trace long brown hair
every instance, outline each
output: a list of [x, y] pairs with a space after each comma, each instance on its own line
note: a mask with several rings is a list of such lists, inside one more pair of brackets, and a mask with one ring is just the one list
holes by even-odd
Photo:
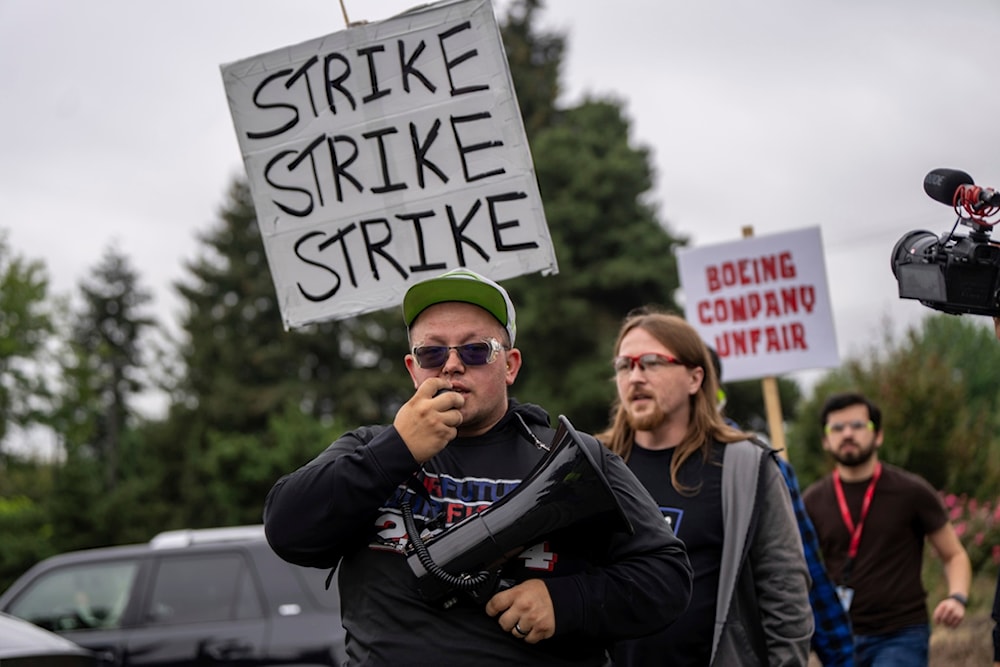
[[[643, 308], [629, 313], [622, 325], [614, 348], [616, 355], [625, 335], [637, 328], [645, 331], [674, 353], [683, 364], [690, 368], [701, 367], [705, 373], [699, 391], [689, 397], [691, 407], [689, 424], [685, 437], [677, 447], [670, 466], [671, 481], [675, 489], [682, 492], [687, 488], [680, 484], [677, 477], [679, 469], [687, 459], [699, 451], [707, 461], [712, 441], [727, 443], [744, 440], [750, 436], [727, 424], [719, 410], [718, 397], [719, 381], [708, 349], [694, 328], [678, 315]], [[610, 427], [595, 436], [615, 453], [627, 461], [635, 442], [635, 431], [628, 423], [626, 413], [620, 398], [616, 398], [611, 408]]]

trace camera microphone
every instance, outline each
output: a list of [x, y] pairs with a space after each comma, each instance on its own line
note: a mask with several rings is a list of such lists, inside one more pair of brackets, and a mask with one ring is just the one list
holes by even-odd
[[1000, 206], [1000, 193], [990, 188], [982, 188], [975, 186], [974, 181], [970, 175], [960, 170], [944, 168], [938, 168], [928, 173], [924, 180], [924, 189], [927, 195], [936, 201], [951, 206], [965, 203], [975, 209], [990, 206]]
[[970, 175], [963, 171], [945, 168], [938, 168], [928, 173], [924, 180], [924, 189], [927, 195], [936, 201], [950, 206], [954, 204], [955, 194], [960, 187], [967, 185], [974, 185], [974, 181]]

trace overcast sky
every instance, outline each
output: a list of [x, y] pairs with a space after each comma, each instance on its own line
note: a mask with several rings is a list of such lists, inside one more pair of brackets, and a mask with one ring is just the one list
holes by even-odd
[[[633, 125], [633, 143], [651, 148], [657, 183], [651, 195], [668, 227], [700, 244], [737, 240], [745, 224], [761, 235], [813, 226], [821, 228], [840, 356], [855, 355], [880, 338], [886, 317], [897, 331], [932, 312], [916, 302], [900, 300], [888, 260], [894, 244], [908, 230], [944, 231], [952, 226], [953, 212], [923, 194], [922, 179], [934, 167], [954, 167], [970, 172], [978, 184], [1000, 188], [1000, 55], [1000, 4], [993, 0], [782, 0], [688, 2], [547, 0], [541, 24], [568, 36], [562, 104], [574, 104], [585, 94], [620, 98]], [[175, 0], [166, 3], [137, 0], [0, 0], [0, 223], [16, 252], [46, 262], [55, 292], [69, 293], [112, 243], [128, 254], [155, 295], [158, 318], [174, 327], [180, 305], [169, 285], [185, 275], [182, 263], [198, 253], [197, 235], [213, 226], [229, 185], [243, 170], [219, 66], [344, 29], [344, 18], [337, 0]], [[384, 19], [417, 4], [409, 0], [344, 0], [351, 21]]]

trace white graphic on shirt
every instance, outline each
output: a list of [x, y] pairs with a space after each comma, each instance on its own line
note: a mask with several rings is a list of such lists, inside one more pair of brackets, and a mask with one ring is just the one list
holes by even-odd
[[417, 493], [405, 484], [399, 485], [398, 492], [386, 501], [374, 523], [375, 533], [369, 545], [371, 549], [405, 553], [409, 541], [402, 514], [400, 498], [405, 497], [410, 505], [417, 526], [421, 528], [421, 538], [427, 540], [486, 509], [517, 487], [521, 480], [472, 477], [459, 478], [428, 473], [420, 480], [427, 493]]
[[685, 511], [682, 508], [660, 507], [660, 510], [663, 515], [665, 520], [676, 536], [680, 534], [681, 522]]
[[543, 542], [535, 545], [527, 549], [520, 554], [526, 568], [535, 570], [552, 572], [555, 564], [558, 560], [557, 554], [549, 550], [549, 546], [547, 542]]

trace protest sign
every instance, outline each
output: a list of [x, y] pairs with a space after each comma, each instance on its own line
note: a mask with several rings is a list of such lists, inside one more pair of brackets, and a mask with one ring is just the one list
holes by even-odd
[[555, 273], [558, 269], [498, 26], [489, 0], [457, 0], [422, 6], [384, 21], [355, 26], [330, 35], [222, 66], [222, 75], [285, 328], [349, 316], [397, 305], [409, 284], [455, 267], [467, 267], [499, 280], [531, 272]]
[[678, 250], [679, 273], [684, 296], [686, 318], [697, 330], [705, 342], [714, 347], [723, 363], [727, 381], [761, 378], [801, 370], [834, 367], [839, 365], [820, 231], [818, 227], [765, 236], [756, 236], [733, 242]]

